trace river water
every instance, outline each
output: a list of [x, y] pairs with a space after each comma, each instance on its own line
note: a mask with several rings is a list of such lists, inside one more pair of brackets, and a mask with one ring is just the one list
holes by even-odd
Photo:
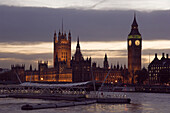
[[127, 96], [127, 97], [131, 98], [131, 104], [101, 104], [95, 103], [97, 104], [84, 105], [76, 106], [61, 108], [39, 109], [41, 110], [31, 110], [29, 111], [21, 110], [21, 106], [27, 103], [53, 103], [64, 102], [62, 101], [49, 101], [37, 99], [26, 99], [6, 98], [0, 98], [0, 113], [170, 113], [170, 94], [149, 93], [118, 93], [121, 94], [126, 94]]

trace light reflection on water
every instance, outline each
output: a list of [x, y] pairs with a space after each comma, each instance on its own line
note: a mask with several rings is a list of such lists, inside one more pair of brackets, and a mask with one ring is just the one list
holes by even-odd
[[[0, 98], [0, 113], [40, 113], [38, 112], [45, 113], [88, 113], [169, 113], [170, 103], [170, 94], [164, 94], [146, 93], [123, 93], [124, 94], [125, 94], [132, 99], [132, 100], [131, 104], [94, 104], [86, 105], [76, 106], [61, 108], [57, 108], [45, 109], [37, 110], [25, 111], [21, 110], [21, 106], [27, 103], [53, 103], [64, 102], [62, 101], [48, 101], [36, 99], [23, 99], [5, 98]], [[121, 93], [119, 93], [119, 94], [123, 94]]]

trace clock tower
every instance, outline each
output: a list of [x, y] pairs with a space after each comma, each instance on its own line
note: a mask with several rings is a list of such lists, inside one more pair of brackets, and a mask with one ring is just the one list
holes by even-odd
[[134, 19], [132, 24], [131, 27], [131, 31], [128, 36], [127, 42], [128, 48], [128, 70], [130, 74], [129, 79], [131, 83], [134, 83], [135, 79], [134, 80], [135, 76], [135, 72], [138, 70], [141, 70], [141, 57], [142, 43], [142, 39], [141, 35], [138, 30], [138, 25], [136, 19], [136, 15], [134, 15]]

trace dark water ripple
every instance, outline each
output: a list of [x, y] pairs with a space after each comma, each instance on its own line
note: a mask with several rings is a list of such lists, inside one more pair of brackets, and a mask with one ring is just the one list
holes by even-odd
[[170, 113], [170, 94], [142, 93], [118, 93], [121, 94], [125, 94], [132, 99], [132, 100], [131, 104], [96, 104], [77, 106], [61, 108], [57, 108], [45, 109], [37, 110], [25, 111], [21, 110], [21, 106], [27, 103], [53, 103], [62, 102], [60, 101], [48, 101], [36, 99], [23, 99], [5, 98], [0, 98], [0, 113], [81, 113], [79, 112], [84, 113]]

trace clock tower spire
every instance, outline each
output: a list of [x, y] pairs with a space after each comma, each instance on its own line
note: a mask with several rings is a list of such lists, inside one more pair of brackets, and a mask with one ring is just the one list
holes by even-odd
[[128, 70], [130, 74], [129, 79], [130, 83], [135, 83], [135, 73], [137, 70], [141, 70], [141, 58], [142, 42], [142, 38], [140, 33], [138, 29], [138, 25], [136, 19], [136, 14], [134, 14], [134, 18], [133, 22], [131, 26], [131, 31], [128, 36], [127, 42], [128, 48]]

